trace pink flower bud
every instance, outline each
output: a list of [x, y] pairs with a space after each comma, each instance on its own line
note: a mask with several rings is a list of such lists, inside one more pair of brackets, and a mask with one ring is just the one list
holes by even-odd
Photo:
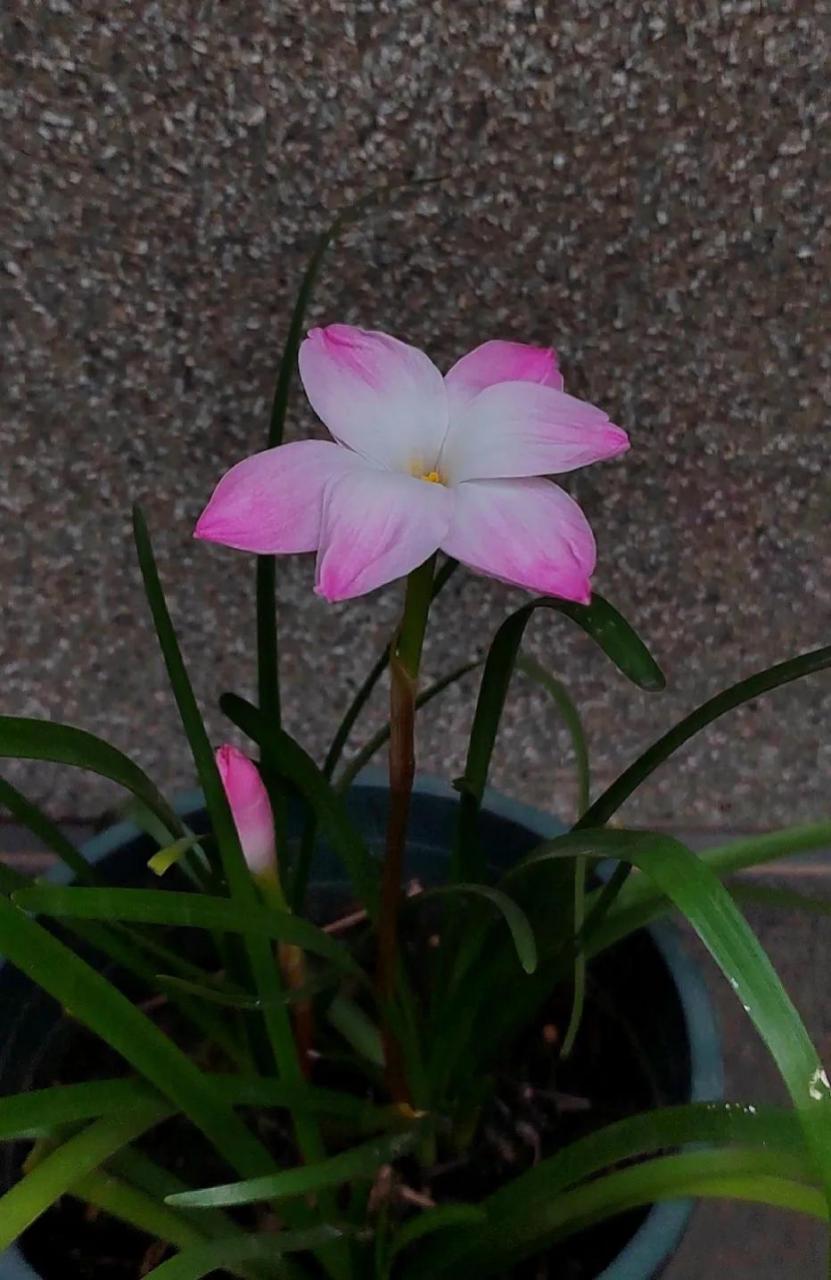
[[277, 862], [274, 822], [268, 795], [256, 765], [241, 751], [233, 745], [224, 744], [216, 752], [215, 758], [235, 823], [246, 862], [253, 875], [259, 877], [276, 872]]

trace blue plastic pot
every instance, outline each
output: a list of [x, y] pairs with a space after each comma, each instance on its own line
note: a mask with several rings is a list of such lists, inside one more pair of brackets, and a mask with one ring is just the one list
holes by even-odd
[[[660, 1078], [665, 1102], [678, 1104], [722, 1098], [723, 1074], [720, 1038], [702, 975], [682, 945], [679, 931], [663, 922], [641, 932], [639, 943], [643, 972], [638, 971], [637, 1008], [647, 1011], [654, 1034], [647, 1037], [651, 1070]], [[55, 1052], [56, 1039], [66, 1029], [54, 1002], [14, 969], [0, 960], [0, 1095], [26, 1089]], [[678, 1247], [690, 1217], [693, 1202], [684, 1200], [654, 1205], [597, 1280], [657, 1280]], [[417, 784], [412, 812], [407, 871], [427, 882], [442, 877], [453, 832], [457, 795], [437, 779], [421, 778]], [[564, 829], [554, 818], [490, 792], [482, 817], [482, 832], [493, 864], [506, 869], [542, 839], [558, 834]], [[131, 823], [118, 823], [87, 843], [83, 853], [105, 879], [114, 883], [136, 882], [148, 858], [148, 839]], [[348, 799], [353, 816], [371, 846], [380, 847], [386, 826], [387, 794], [381, 775], [369, 770], [354, 786]], [[321, 849], [316, 864], [315, 882], [319, 890], [342, 894], [343, 872], [332, 851]], [[44, 1280], [15, 1245], [0, 1256], [0, 1280]], [[8, 1143], [0, 1149], [0, 1189], [5, 1190], [17, 1177], [17, 1154]], [[198, 828], [203, 799], [197, 791], [182, 796], [176, 808]], [[54, 882], [69, 882], [69, 874], [60, 866], [50, 877]]]

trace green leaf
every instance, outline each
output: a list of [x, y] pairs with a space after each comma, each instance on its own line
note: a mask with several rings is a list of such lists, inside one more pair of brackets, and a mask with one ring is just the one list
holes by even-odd
[[664, 688], [664, 677], [643, 643], [622, 616], [597, 593], [588, 606], [549, 598], [538, 598], [515, 612], [500, 626], [488, 652], [475, 711], [464, 775], [457, 785], [461, 793], [458, 833], [451, 870], [452, 879], [483, 879], [485, 867], [477, 836], [477, 820], [483, 797], [497, 734], [515, 664], [525, 630], [535, 611], [541, 608], [563, 613], [583, 629], [603, 650], [620, 671], [640, 687], [651, 691]]
[[798, 891], [751, 884], [744, 882], [733, 882], [728, 886], [732, 895], [740, 901], [762, 906], [793, 911], [797, 910], [831, 917], [831, 899], [805, 894]]
[[147, 924], [191, 927], [249, 934], [294, 944], [304, 950], [320, 955], [353, 974], [362, 972], [345, 946], [316, 926], [298, 917], [262, 906], [242, 907], [232, 900], [188, 891], [62, 887], [42, 885], [15, 891], [14, 900], [21, 909], [53, 916], [98, 920], [116, 919]]
[[130, 1111], [100, 1119], [46, 1155], [7, 1192], [0, 1199], [0, 1251], [4, 1250], [34, 1221], [81, 1178], [95, 1169], [121, 1147], [134, 1140], [169, 1114], [170, 1106], [161, 1100], [134, 1103]]
[[51, 721], [5, 716], [0, 716], [0, 757], [48, 761], [78, 767], [98, 774], [118, 783], [143, 802], [160, 820], [171, 834], [177, 837], [183, 833], [181, 821], [145, 773], [124, 754], [101, 739], [81, 729]]
[[192, 1208], [237, 1206], [310, 1194], [357, 1179], [371, 1178], [379, 1167], [400, 1157], [412, 1150], [417, 1140], [416, 1128], [409, 1131], [377, 1138], [317, 1163], [293, 1168], [235, 1183], [185, 1193], [167, 1198], [167, 1203], [180, 1207]]
[[[802, 824], [771, 833], [743, 838], [706, 850], [699, 854], [700, 859], [719, 876], [757, 866], [802, 852], [822, 850], [831, 844], [831, 821], [811, 824]], [[592, 930], [587, 945], [590, 954], [595, 954], [670, 910], [672, 904], [647, 877], [639, 877], [628, 881], [613, 908], [602, 922]], [[600, 895], [599, 890], [593, 897], [595, 902]]]
[[516, 668], [540, 686], [555, 703], [569, 735], [575, 759], [578, 788], [578, 814], [582, 814], [589, 807], [591, 786], [590, 762], [586, 737], [579, 711], [564, 683], [556, 678], [533, 657], [520, 653], [516, 660]]
[[831, 646], [827, 646], [764, 670], [744, 679], [711, 698], [679, 722], [638, 757], [594, 803], [581, 820], [580, 827], [596, 827], [605, 823], [634, 792], [656, 769], [700, 731], [728, 712], [764, 694], [803, 677], [831, 667]]
[[[588, 809], [590, 801], [591, 781], [588, 748], [580, 714], [565, 685], [550, 674], [536, 659], [520, 654], [517, 660], [517, 667], [542, 687], [556, 703], [570, 736], [575, 757], [578, 780], [578, 817]], [[574, 963], [572, 1007], [560, 1055], [562, 1059], [568, 1059], [573, 1049], [580, 1027], [585, 1004], [586, 982], [586, 956], [582, 946], [577, 946]], [[574, 931], [580, 937], [584, 923], [586, 896], [586, 862], [581, 858], [576, 858], [574, 865]]]
[[505, 877], [504, 884], [550, 858], [573, 857], [576, 853], [595, 858], [613, 857], [637, 865], [686, 916], [726, 977], [774, 1058], [803, 1123], [808, 1144], [827, 1195], [831, 1201], [831, 1090], [823, 1067], [798, 1014], [761, 945], [715, 874], [676, 839], [651, 833], [603, 830], [575, 832], [545, 843]]
[[756, 1146], [779, 1152], [795, 1163], [801, 1177], [811, 1182], [814, 1176], [802, 1126], [796, 1113], [784, 1108], [727, 1102], [703, 1102], [656, 1109], [625, 1118], [577, 1140], [507, 1184], [486, 1201], [490, 1216], [508, 1219], [537, 1200], [554, 1198], [567, 1189], [621, 1163], [690, 1143], [705, 1144]]
[[186, 853], [201, 843], [205, 842], [206, 837], [191, 834], [183, 836], [172, 844], [159, 849], [148, 861], [148, 868], [161, 878], [170, 868], [180, 862]]
[[[253, 1176], [271, 1168], [271, 1158], [230, 1107], [222, 1103], [201, 1071], [142, 1013], [104, 977], [6, 899], [0, 898], [0, 953], [112, 1047], [207, 1135], [221, 1154], [245, 1176]], [[93, 893], [97, 890], [67, 889], [65, 894]]]
[[41, 809], [30, 801], [11, 784], [0, 777], [0, 806], [4, 807], [23, 825], [39, 838], [46, 847], [56, 854], [78, 878], [89, 883], [94, 880], [93, 873], [83, 856]]
[[443, 1257], [431, 1250], [429, 1273], [423, 1269], [423, 1258], [417, 1254], [414, 1266], [404, 1266], [401, 1280], [419, 1280], [428, 1273], [432, 1280], [466, 1273], [483, 1277], [504, 1275], [505, 1268], [550, 1246], [554, 1242], [633, 1208], [688, 1196], [727, 1198], [791, 1209], [824, 1220], [828, 1211], [820, 1193], [789, 1173], [791, 1160], [777, 1151], [740, 1149], [701, 1151], [660, 1157], [606, 1174], [558, 1196], [535, 1200], [512, 1218], [489, 1214], [488, 1226], [449, 1241]]
[[532, 974], [537, 966], [537, 948], [533, 930], [525, 913], [510, 896], [498, 889], [475, 883], [455, 883], [435, 887], [427, 890], [410, 899], [411, 903], [418, 904], [426, 899], [460, 893], [475, 896], [487, 902], [500, 912], [510, 932], [520, 964], [527, 974]]
[[[274, 1263], [284, 1254], [322, 1249], [343, 1238], [344, 1230], [330, 1225], [323, 1225], [303, 1230], [272, 1232], [242, 1236], [234, 1234], [224, 1239], [216, 1239], [187, 1249], [148, 1272], [146, 1280], [199, 1280], [223, 1268], [236, 1269], [239, 1264], [262, 1261]], [[289, 1274], [282, 1266], [279, 1273]]]
[[[146, 594], [173, 692], [193, 756], [220, 856], [222, 870], [233, 904], [245, 919], [241, 930], [255, 985], [262, 1002], [262, 1016], [274, 1060], [280, 1075], [299, 1084], [303, 1077], [288, 1010], [282, 1000], [282, 985], [279, 970], [264, 932], [254, 928], [246, 921], [259, 907], [258, 893], [243, 856], [236, 827], [172, 624], [159, 577], [145, 520], [140, 509], [136, 506], [133, 517], [135, 541]], [[306, 1158], [318, 1158], [322, 1151], [318, 1132], [308, 1119], [299, 1114], [294, 1120], [299, 1142]]]
[[253, 705], [233, 694], [225, 694], [221, 700], [222, 709], [235, 724], [262, 747], [269, 741], [275, 766], [282, 776], [298, 789], [315, 814], [320, 829], [344, 864], [357, 899], [367, 910], [371, 918], [377, 917], [378, 901], [378, 869], [347, 813], [342, 801], [310, 757], [289, 735], [271, 725]]
[[[678, 723], [654, 743], [623, 772], [583, 815], [576, 828], [591, 828], [603, 825], [653, 772], [700, 731], [728, 712], [759, 696], [803, 677], [831, 667], [831, 646], [827, 646], [773, 666], [744, 679], [711, 698]], [[627, 880], [629, 868], [622, 864], [604, 889], [596, 903], [588, 924], [595, 928], [605, 917]]]
[[373, 1022], [359, 1005], [343, 996], [336, 996], [329, 1005], [326, 1014], [326, 1021], [340, 1033], [350, 1046], [362, 1057], [376, 1067], [383, 1068], [386, 1060], [381, 1036], [378, 1026]]
[[206, 1236], [186, 1218], [144, 1192], [117, 1177], [108, 1169], [105, 1173], [97, 1170], [82, 1177], [68, 1189], [69, 1194], [154, 1237], [183, 1248], [202, 1243]]
[[437, 1232], [461, 1226], [477, 1227], [487, 1222], [487, 1215], [481, 1206], [469, 1204], [450, 1204], [426, 1210], [408, 1221], [396, 1234], [392, 1242], [390, 1256], [392, 1258], [409, 1246]]
[[[126, 1077], [68, 1085], [58, 1085], [14, 1095], [0, 1096], [0, 1141], [45, 1137], [57, 1128], [124, 1112], [148, 1103], [161, 1104], [161, 1094], [141, 1078]], [[228, 1106], [299, 1109], [348, 1121], [363, 1130], [401, 1128], [401, 1115], [395, 1108], [379, 1106], [350, 1094], [306, 1084], [300, 1087], [269, 1078], [246, 1075], [207, 1074], [206, 1078], [215, 1097]]]
[[0, 1140], [46, 1137], [59, 1127], [122, 1112], [136, 1105], [140, 1107], [147, 1103], [159, 1103], [159, 1093], [143, 1081], [130, 1079], [116, 1079], [57, 1086], [14, 1095], [0, 1096]]

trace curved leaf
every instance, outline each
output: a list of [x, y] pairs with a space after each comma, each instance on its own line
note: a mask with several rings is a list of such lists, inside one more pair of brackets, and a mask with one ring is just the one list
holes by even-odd
[[[136, 506], [133, 513], [134, 536], [145, 590], [166, 667], [183, 726], [188, 738], [210, 818], [221, 867], [232, 901], [244, 918], [259, 909], [259, 895], [243, 855], [236, 826], [180, 650], [159, 577], [148, 531], [142, 511]], [[274, 1062], [282, 1077], [301, 1084], [303, 1076], [289, 1013], [282, 999], [283, 992], [280, 971], [264, 933], [242, 925], [241, 932], [250, 969], [262, 1003], [261, 1014]], [[301, 1148], [307, 1158], [318, 1159], [323, 1149], [316, 1128], [307, 1116], [297, 1115], [295, 1125]], [[219, 870], [215, 854], [212, 860], [215, 872]]]
[[437, 1232], [461, 1226], [469, 1226], [476, 1227], [487, 1222], [487, 1214], [481, 1206], [470, 1204], [451, 1204], [428, 1209], [406, 1223], [394, 1236], [390, 1251], [390, 1260], [409, 1246]]
[[353, 974], [361, 972], [348, 950], [343, 944], [312, 924], [287, 912], [272, 910], [264, 906], [242, 907], [229, 899], [186, 891], [65, 887], [41, 885], [14, 891], [14, 902], [24, 910], [60, 917], [97, 920], [115, 919], [147, 924], [192, 927], [250, 934], [290, 943], [327, 959]]
[[371, 1178], [378, 1168], [412, 1150], [417, 1140], [417, 1130], [377, 1138], [317, 1163], [293, 1168], [235, 1183], [186, 1192], [167, 1197], [165, 1202], [178, 1207], [197, 1208], [211, 1208], [242, 1205], [316, 1193], [323, 1189], [338, 1186], [357, 1178]]
[[[801, 852], [822, 850], [831, 845], [831, 821], [811, 824], [802, 824], [771, 833], [741, 838], [701, 852], [698, 858], [720, 876], [758, 866]], [[646, 876], [628, 881], [621, 895], [608, 915], [590, 934], [586, 942], [588, 953], [595, 954], [670, 910], [672, 904]], [[596, 891], [596, 899], [602, 891]]]
[[39, 807], [30, 801], [8, 781], [0, 777], [0, 807], [4, 807], [23, 825], [40, 839], [48, 849], [55, 853], [78, 878], [88, 883], [92, 882], [94, 878], [91, 868], [82, 855], [60, 829]]
[[476, 883], [455, 883], [435, 887], [422, 892], [408, 900], [416, 904], [426, 899], [458, 893], [467, 894], [481, 898], [496, 908], [501, 914], [511, 934], [520, 964], [526, 973], [531, 974], [537, 969], [537, 948], [533, 930], [525, 913], [511, 897], [498, 889]]
[[179, 863], [186, 854], [197, 845], [206, 843], [207, 837], [190, 834], [180, 837], [177, 841], [158, 850], [148, 861], [147, 866], [156, 875], [161, 877], [173, 866]]
[[[0, 953], [112, 1047], [207, 1135], [219, 1152], [245, 1176], [252, 1176], [271, 1168], [271, 1157], [229, 1106], [220, 1101], [206, 1077], [177, 1046], [104, 977], [6, 899], [0, 897]], [[95, 893], [99, 891], [69, 888], [65, 893]]]
[[[286, 1254], [322, 1249], [343, 1238], [344, 1231], [328, 1224], [306, 1229], [246, 1235], [233, 1235], [223, 1239], [216, 1239], [188, 1248], [146, 1274], [146, 1280], [199, 1280], [223, 1268], [236, 1270], [238, 1265], [250, 1262], [273, 1262]], [[284, 1265], [280, 1273], [290, 1274]]]
[[636, 633], [621, 615], [601, 595], [595, 594], [587, 607], [567, 601], [541, 597], [518, 609], [499, 628], [488, 652], [473, 721], [464, 775], [456, 784], [461, 793], [457, 838], [451, 868], [452, 879], [484, 879], [484, 859], [477, 837], [477, 823], [498, 729], [519, 649], [525, 630], [535, 611], [542, 608], [565, 614], [591, 637], [623, 674], [644, 690], [661, 690], [665, 684], [663, 674]]
[[0, 1198], [0, 1250], [4, 1250], [38, 1217], [85, 1175], [95, 1169], [117, 1150], [135, 1139], [170, 1114], [170, 1105], [161, 1099], [151, 1100], [138, 1101], [127, 1111], [98, 1120], [46, 1155]]
[[82, 768], [105, 777], [121, 785], [142, 801], [163, 823], [174, 838], [185, 833], [181, 821], [146, 774], [123, 753], [89, 732], [58, 722], [0, 715], [0, 757], [46, 761]]
[[[70, 1195], [158, 1239], [182, 1248], [190, 1247], [203, 1242], [207, 1233], [198, 1229], [187, 1218], [112, 1173], [109, 1166], [106, 1171], [96, 1170], [75, 1181], [67, 1190]], [[230, 1220], [225, 1230], [231, 1230]]]
[[[504, 1275], [505, 1268], [524, 1257], [538, 1253], [556, 1241], [633, 1208], [687, 1196], [729, 1198], [794, 1210], [826, 1221], [828, 1209], [820, 1193], [800, 1180], [798, 1161], [792, 1172], [789, 1158], [776, 1151], [734, 1149], [696, 1152], [663, 1156], [604, 1175], [553, 1198], [537, 1199], [512, 1217], [489, 1216], [488, 1226], [449, 1241], [442, 1257], [437, 1249], [431, 1253], [429, 1274], [432, 1280], [464, 1273], [483, 1277]], [[403, 1268], [402, 1280], [421, 1280], [423, 1261], [417, 1258], [417, 1265]]]
[[[523, 1222], [544, 1229], [549, 1204], [557, 1204], [567, 1190], [619, 1165], [690, 1143], [701, 1143], [762, 1148], [782, 1154], [802, 1176], [810, 1180], [811, 1168], [802, 1127], [795, 1113], [781, 1108], [748, 1106], [732, 1103], [712, 1102], [662, 1108], [635, 1115], [607, 1126], [576, 1141], [504, 1185], [480, 1205], [489, 1226], [498, 1234], [503, 1226]], [[465, 1254], [479, 1233], [460, 1233], [451, 1241], [430, 1243], [430, 1253], [418, 1255], [426, 1268]]]
[[807, 1142], [827, 1196], [831, 1202], [831, 1088], [821, 1062], [798, 1013], [784, 989], [768, 957], [721, 882], [710, 869], [676, 839], [651, 833], [604, 830], [574, 832], [543, 844], [505, 877], [504, 883], [551, 858], [572, 857], [577, 853], [594, 858], [614, 857], [638, 866], [683, 912], [726, 977], [775, 1060], [803, 1124]]
[[[158, 1104], [162, 1095], [141, 1078], [126, 1077], [67, 1085], [58, 1085], [14, 1095], [0, 1096], [0, 1141], [42, 1137], [59, 1127], [121, 1113], [150, 1102]], [[379, 1106], [344, 1092], [305, 1084], [300, 1087], [265, 1077], [242, 1075], [207, 1074], [207, 1078], [216, 1097], [228, 1105], [291, 1109], [298, 1108], [348, 1121], [362, 1129], [402, 1128], [401, 1114], [393, 1108]]]
[[[728, 712], [759, 696], [803, 677], [831, 667], [831, 646], [826, 646], [766, 669], [742, 680], [710, 699], [679, 722], [651, 746], [626, 769], [583, 815], [575, 829], [602, 826], [653, 772], [700, 731]], [[627, 880], [629, 868], [621, 863], [600, 895], [588, 923], [592, 927], [599, 925], [611, 907]]]

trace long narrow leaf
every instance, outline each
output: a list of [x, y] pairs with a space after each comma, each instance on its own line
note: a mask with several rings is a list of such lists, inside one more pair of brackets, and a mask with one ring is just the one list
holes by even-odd
[[[604, 824], [652, 773], [700, 731], [728, 712], [768, 692], [808, 675], [831, 668], [831, 645], [816, 650], [766, 669], [742, 680], [710, 699], [683, 719], [653, 744], [625, 770], [585, 813], [577, 824], [577, 828], [591, 828]], [[589, 921], [592, 927], [598, 926], [608, 913], [627, 880], [629, 869], [625, 864], [621, 864], [598, 898]]]
[[41, 760], [78, 767], [98, 774], [118, 783], [143, 802], [160, 819], [173, 839], [185, 833], [181, 821], [146, 774], [123, 753], [89, 732], [56, 722], [0, 715], [0, 758]]
[[135, 1106], [158, 1102], [159, 1093], [143, 1081], [130, 1079], [116, 1079], [57, 1086], [15, 1095], [0, 1096], [0, 1140], [36, 1138], [46, 1136], [59, 1127], [122, 1112]]
[[[601, 1129], [569, 1145], [498, 1189], [479, 1207], [489, 1225], [499, 1231], [502, 1225], [523, 1221], [538, 1226], [547, 1223], [548, 1206], [557, 1204], [565, 1191], [621, 1164], [691, 1143], [701, 1143], [758, 1148], [782, 1154], [809, 1181], [811, 1166], [801, 1125], [795, 1113], [784, 1109], [712, 1102], [662, 1108], [632, 1116]], [[442, 1242], [430, 1242], [431, 1253], [419, 1255], [425, 1268], [448, 1261]], [[463, 1256], [468, 1246], [464, 1242], [477, 1239], [472, 1233], [463, 1233], [447, 1244], [447, 1254]]]
[[781, 1153], [795, 1163], [805, 1181], [814, 1181], [813, 1165], [806, 1144], [803, 1128], [796, 1113], [785, 1108], [726, 1102], [702, 1102], [654, 1109], [620, 1120], [570, 1144], [507, 1184], [488, 1198], [488, 1212], [494, 1217], [508, 1217], [537, 1200], [554, 1198], [567, 1189], [621, 1163], [690, 1143], [758, 1147]]
[[569, 857], [579, 854], [594, 858], [613, 857], [634, 864], [650, 877], [686, 916], [723, 972], [771, 1052], [800, 1117], [827, 1197], [831, 1202], [831, 1087], [821, 1062], [797, 1012], [780, 981], [768, 957], [720, 881], [710, 869], [676, 839], [650, 833], [603, 830], [576, 832], [545, 843], [507, 875], [505, 882], [550, 858]]
[[[0, 898], [0, 953], [57, 1000], [79, 1020], [109, 1044], [209, 1137], [217, 1149], [244, 1176], [254, 1176], [271, 1168], [271, 1158], [230, 1107], [217, 1098], [210, 1083], [200, 1070], [143, 1014], [104, 977], [6, 899]], [[87, 890], [70, 890], [66, 893], [83, 893]]]
[[[188, 1249], [147, 1273], [146, 1280], [198, 1280], [224, 1268], [236, 1270], [239, 1264], [258, 1262], [274, 1263], [286, 1254], [322, 1249], [343, 1238], [344, 1231], [334, 1226], [324, 1225], [303, 1230], [255, 1234], [244, 1236], [234, 1235], [224, 1239], [217, 1239]], [[281, 1274], [294, 1275], [285, 1267], [281, 1267]]]
[[[798, 1178], [790, 1175], [790, 1161], [779, 1152], [737, 1149], [695, 1152], [664, 1156], [609, 1173], [552, 1199], [536, 1201], [512, 1217], [490, 1216], [488, 1225], [466, 1233], [446, 1233], [452, 1237], [441, 1255], [438, 1248], [431, 1250], [429, 1271], [425, 1271], [423, 1257], [418, 1254], [402, 1272], [402, 1280], [419, 1280], [428, 1273], [432, 1280], [464, 1274], [486, 1277], [504, 1275], [505, 1268], [561, 1239], [631, 1209], [685, 1196], [728, 1198], [790, 1209], [825, 1221], [828, 1210], [821, 1194]], [[437, 1237], [430, 1244], [440, 1246], [443, 1238]]]
[[[720, 877], [801, 853], [825, 849], [831, 844], [831, 822], [799, 825], [763, 835], [746, 837], [706, 850], [699, 854], [700, 859]], [[646, 876], [630, 879], [613, 908], [599, 926], [592, 930], [586, 946], [590, 954], [595, 954], [670, 910], [672, 904]], [[602, 890], [593, 895], [596, 901]]]
[[73, 1186], [77, 1180], [95, 1169], [121, 1147], [132, 1141], [169, 1114], [169, 1105], [162, 1100], [147, 1100], [135, 1104], [129, 1111], [101, 1119], [68, 1140], [42, 1159], [0, 1198], [0, 1250], [7, 1248], [36, 1218]]
[[483, 797], [498, 730], [520, 645], [526, 628], [536, 610], [545, 609], [565, 614], [594, 640], [620, 671], [640, 687], [651, 691], [664, 688], [664, 677], [643, 643], [625, 619], [602, 597], [595, 594], [588, 606], [550, 598], [538, 598], [515, 612], [499, 628], [489, 650], [484, 669], [471, 732], [464, 775], [457, 784], [461, 793], [457, 838], [451, 873], [453, 879], [483, 880], [485, 867], [477, 835], [477, 820]]
[[361, 972], [345, 946], [316, 926], [298, 917], [259, 905], [243, 908], [232, 900], [188, 891], [94, 888], [78, 888], [42, 885], [24, 888], [13, 893], [15, 903], [25, 910], [54, 916], [97, 920], [116, 919], [146, 924], [192, 927], [250, 934], [292, 944], [326, 959], [350, 972]]
[[[247, 914], [259, 908], [258, 893], [244, 859], [236, 827], [180, 650], [162, 589], [145, 520], [140, 509], [135, 507], [133, 521], [136, 546], [146, 594], [173, 691], [198, 773], [219, 851], [223, 873], [233, 902], [240, 911]], [[288, 1080], [301, 1084], [303, 1077], [288, 1011], [281, 1000], [282, 990], [280, 971], [264, 934], [247, 926], [242, 930], [245, 948], [255, 983], [263, 1003], [262, 1014], [275, 1062], [281, 1075]], [[295, 1125], [299, 1142], [307, 1158], [319, 1158], [322, 1148], [317, 1130], [308, 1117], [297, 1115]]]
[[40, 839], [46, 847], [56, 854], [79, 880], [91, 883], [95, 880], [89, 865], [81, 854], [55, 823], [36, 805], [29, 800], [9, 782], [0, 777], [0, 806], [5, 808], [23, 825]]
[[831, 667], [831, 646], [827, 646], [764, 670], [742, 680], [711, 698], [675, 725], [630, 765], [594, 803], [581, 819], [579, 826], [589, 828], [602, 826], [650, 775], [695, 735], [726, 713], [764, 694], [803, 677]]
[[415, 1146], [418, 1136], [415, 1129], [408, 1132], [381, 1137], [338, 1154], [318, 1163], [284, 1170], [257, 1178], [168, 1197], [167, 1203], [184, 1208], [210, 1208], [236, 1206], [309, 1194], [340, 1185], [357, 1178], [371, 1178], [379, 1167], [407, 1153]]
[[[564, 684], [553, 676], [534, 658], [520, 654], [517, 660], [517, 668], [542, 687], [556, 704], [570, 737], [575, 757], [578, 787], [578, 817], [588, 809], [590, 801], [591, 779], [588, 748], [580, 714]], [[572, 1007], [561, 1050], [561, 1059], [568, 1059], [578, 1036], [585, 1004], [587, 970], [585, 950], [582, 946], [577, 946], [574, 962]], [[585, 917], [587, 867], [585, 860], [578, 857], [574, 863], [574, 932], [579, 937], [582, 931]]]
[[[0, 1140], [32, 1139], [45, 1136], [64, 1126], [119, 1114], [147, 1104], [158, 1104], [162, 1095], [143, 1079], [128, 1077], [55, 1086], [13, 1095], [0, 1096]], [[392, 1108], [382, 1107], [340, 1091], [306, 1085], [300, 1087], [266, 1077], [211, 1074], [205, 1076], [215, 1097], [226, 1105], [294, 1110], [298, 1108], [347, 1121], [360, 1130], [401, 1128], [401, 1115]]]
[[96, 1170], [73, 1182], [67, 1191], [74, 1197], [154, 1237], [182, 1248], [190, 1247], [204, 1242], [206, 1234], [184, 1216], [108, 1171]]
[[533, 930], [525, 913], [510, 896], [499, 890], [492, 887], [475, 883], [455, 883], [434, 887], [423, 892], [409, 901], [416, 904], [426, 899], [453, 894], [468, 894], [479, 898], [487, 902], [501, 914], [511, 934], [519, 961], [526, 973], [530, 974], [535, 971], [537, 964], [537, 948]]

